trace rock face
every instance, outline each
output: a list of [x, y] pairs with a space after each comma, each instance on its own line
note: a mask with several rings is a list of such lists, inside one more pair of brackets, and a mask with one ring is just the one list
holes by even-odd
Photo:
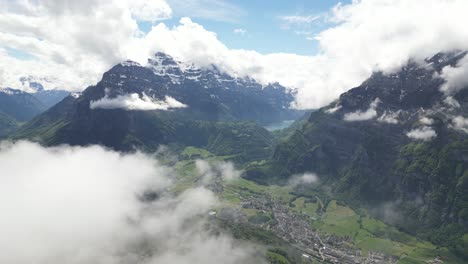
[[72, 94], [43, 114], [23, 126], [14, 137], [36, 139], [48, 144], [59, 144], [64, 143], [76, 145], [100, 144], [119, 150], [129, 150], [135, 147], [151, 150], [155, 150], [160, 144], [177, 144], [204, 147], [219, 155], [241, 155], [250, 159], [267, 158], [272, 145], [272, 137], [265, 129], [250, 121], [262, 124], [298, 117], [302, 112], [288, 109], [293, 97], [285, 88], [275, 84], [264, 87], [252, 80], [235, 78], [221, 73], [214, 68], [202, 69], [175, 61], [165, 54], [158, 53], [155, 58], [149, 61], [148, 66], [144, 67], [134, 62], [128, 61], [118, 64], [104, 74], [102, 79], [97, 85], [89, 87], [81, 94]]
[[405, 230], [450, 246], [461, 254], [466, 254], [468, 247], [461, 238], [468, 230], [468, 119], [468, 88], [449, 96], [440, 91], [443, 80], [437, 77], [443, 67], [454, 64], [467, 53], [438, 54], [421, 65], [410, 62], [398, 72], [391, 74], [375, 73], [361, 85], [341, 95], [337, 101], [311, 114], [307, 122], [275, 150], [273, 160], [268, 165], [247, 170], [246, 177], [265, 183], [273, 177], [283, 179], [295, 174], [307, 172], [317, 172], [322, 184], [332, 188], [334, 193], [351, 204], [365, 204], [369, 210], [386, 221], [399, 226]]

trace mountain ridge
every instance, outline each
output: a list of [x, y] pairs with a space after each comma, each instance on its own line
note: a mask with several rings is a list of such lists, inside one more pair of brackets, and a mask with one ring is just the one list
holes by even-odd
[[[240, 80], [213, 70], [190, 68], [188, 79], [173, 59], [163, 54], [156, 54], [159, 62], [151, 60], [147, 68], [131, 61], [125, 61], [116, 65], [104, 74], [102, 80], [95, 85], [89, 87], [81, 93], [73, 93], [53, 107], [24, 125], [12, 138], [18, 139], [23, 138], [35, 139], [47, 144], [69, 144], [76, 145], [101, 144], [119, 150], [130, 150], [136, 147], [154, 150], [161, 144], [181, 143], [198, 147], [204, 146], [217, 154], [226, 155], [241, 154], [255, 159], [268, 157], [271, 150], [273, 138], [267, 130], [258, 125], [293, 118], [300, 115], [303, 111], [289, 109], [289, 105], [293, 102], [294, 98], [285, 88], [276, 84], [263, 86], [250, 79]], [[161, 108], [161, 103], [167, 103], [170, 98], [171, 107]], [[258, 150], [247, 153], [248, 146], [253, 149], [258, 145]], [[221, 149], [210, 142], [217, 142], [225, 148]], [[161, 67], [167, 69], [162, 74]], [[155, 73], [154, 66], [160, 70]], [[246, 143], [237, 145], [236, 141]]]
[[246, 170], [244, 177], [262, 183], [287, 181], [290, 176], [309, 172], [318, 173], [321, 185], [351, 205], [363, 206], [382, 219], [411, 233], [449, 247], [466, 258], [468, 244], [464, 242], [463, 235], [468, 233], [468, 138], [465, 119], [468, 111], [468, 97], [465, 89], [455, 94], [446, 94], [439, 89], [445, 82], [437, 75], [444, 67], [456, 64], [466, 53], [455, 52], [450, 54], [439, 54], [426, 61], [429, 65], [421, 65], [410, 62], [398, 72], [387, 74], [377, 72], [359, 86], [341, 95], [339, 99], [329, 105], [311, 113], [304, 125], [276, 147], [271, 161], [263, 166], [253, 166]]

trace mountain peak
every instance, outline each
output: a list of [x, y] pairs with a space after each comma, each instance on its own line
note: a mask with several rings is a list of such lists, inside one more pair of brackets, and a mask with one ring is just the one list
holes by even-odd
[[130, 60], [126, 60], [122, 62], [119, 65], [126, 67], [141, 67], [141, 65], [137, 62]]
[[174, 59], [173, 57], [165, 53], [161, 52], [156, 52], [154, 55], [153, 59], [148, 59], [152, 61], [153, 61], [154, 64], [163, 65], [178, 65], [178, 64]]
[[443, 68], [450, 65], [454, 65], [468, 53], [459, 51], [454, 52], [439, 53], [421, 63], [410, 61], [398, 71], [390, 73], [378, 72], [373, 73], [370, 78], [357, 87], [352, 89], [341, 95], [336, 106], [340, 106], [340, 112], [364, 111], [374, 99], [379, 98], [382, 102], [379, 108], [385, 108], [382, 110], [395, 111], [403, 110], [414, 111], [421, 109], [429, 109], [436, 108], [443, 104], [444, 100], [447, 96], [440, 88], [444, 83], [444, 79], [438, 77]]
[[0, 93], [6, 94], [8, 95], [12, 95], [26, 93], [20, 90], [15, 89], [7, 87], [6, 87], [4, 88], [0, 88]]
[[440, 52], [436, 54], [430, 58], [427, 58], [425, 61], [430, 65], [437, 71], [441, 71], [443, 67], [450, 66], [455, 66], [468, 52], [468, 51], [467, 51], [455, 50], [457, 51], [445, 52]]

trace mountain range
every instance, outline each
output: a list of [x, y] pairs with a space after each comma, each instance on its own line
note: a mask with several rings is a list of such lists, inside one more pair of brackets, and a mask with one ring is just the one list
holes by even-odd
[[377, 72], [359, 86], [341, 95], [338, 100], [312, 113], [299, 129], [276, 146], [272, 159], [267, 164], [251, 166], [246, 173], [246, 177], [264, 184], [279, 181], [285, 181], [292, 175], [309, 172], [319, 175], [321, 185], [351, 206], [366, 208], [379, 218], [408, 232], [442, 245], [448, 246], [466, 257], [468, 222], [468, 124], [468, 93], [466, 88], [450, 95], [440, 90], [445, 81], [438, 76], [445, 66], [454, 66], [467, 52], [438, 53], [422, 65], [411, 61], [398, 72], [388, 73]]
[[[356, 210], [366, 210], [376, 217], [407, 232], [449, 248], [460, 256], [468, 259], [468, 141], [468, 88], [450, 94], [440, 89], [446, 82], [439, 76], [445, 66], [454, 66], [467, 52], [448, 52], [437, 54], [421, 63], [410, 61], [399, 70], [391, 73], [376, 72], [360, 85], [341, 95], [338, 99], [327, 106], [307, 113], [290, 107], [295, 95], [293, 91], [278, 84], [263, 85], [250, 78], [238, 78], [224, 73], [214, 66], [201, 68], [189, 63], [180, 62], [165, 54], [158, 53], [144, 66], [132, 61], [126, 61], [116, 65], [104, 74], [98, 83], [85, 89], [82, 93], [73, 93], [43, 113], [35, 117], [10, 134], [10, 139], [31, 139], [49, 145], [69, 144], [74, 145], [100, 144], [121, 151], [143, 150], [154, 151], [164, 144], [178, 151], [190, 146], [205, 149], [214, 154], [234, 161], [244, 168], [243, 178], [265, 185], [276, 184], [288, 184], [293, 176], [314, 172], [318, 177], [322, 201], [337, 199]], [[290, 128], [270, 133], [264, 126], [286, 120], [297, 120]], [[309, 197], [309, 189], [300, 186], [294, 190], [300, 196]], [[0, 116], [0, 122], [7, 124], [14, 122], [7, 117]], [[35, 112], [25, 108], [24, 121]]]
[[273, 138], [262, 125], [294, 119], [303, 114], [303, 111], [291, 109], [290, 106], [294, 99], [293, 93], [278, 84], [262, 85], [249, 78], [237, 78], [221, 72], [214, 66], [202, 69], [186, 63], [178, 62], [166, 54], [158, 53], [144, 67], [133, 61], [122, 62], [103, 74], [102, 80], [95, 85], [89, 87], [81, 93], [73, 93], [44, 113], [22, 126], [13, 138], [26, 138], [39, 140], [46, 144], [60, 144], [65, 143], [75, 145], [101, 144], [117, 150], [130, 150], [136, 147], [154, 151], [162, 144], [171, 144], [206, 148], [218, 155], [235, 155], [242, 159], [254, 159], [267, 158], [272, 150]]
[[9, 88], [4, 88], [0, 89], [0, 137], [4, 136], [16, 130], [20, 124], [30, 120], [35, 116], [43, 112], [60, 101], [70, 93], [62, 90], [44, 90], [40, 83], [32, 82], [30, 86], [34, 92], [30, 93], [15, 89]]

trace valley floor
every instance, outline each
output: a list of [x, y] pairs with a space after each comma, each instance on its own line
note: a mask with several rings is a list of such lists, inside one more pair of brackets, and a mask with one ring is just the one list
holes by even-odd
[[[236, 237], [253, 241], [269, 248], [266, 254], [271, 263], [435, 263], [463, 263], [446, 249], [437, 247], [427, 241], [423, 241], [400, 231], [393, 227], [371, 217], [362, 209], [354, 209], [337, 200], [324, 200], [320, 189], [309, 188], [305, 191], [293, 186], [260, 185], [242, 178], [227, 181], [217, 177], [207, 186], [218, 195], [222, 204], [210, 212], [210, 216], [226, 225]], [[212, 163], [221, 162], [230, 157], [218, 157], [205, 150], [189, 147], [184, 150], [176, 161], [169, 158], [167, 162], [174, 166], [178, 174], [177, 184], [173, 191], [178, 192], [200, 184], [202, 180], [196, 170], [196, 160], [202, 159]]]

